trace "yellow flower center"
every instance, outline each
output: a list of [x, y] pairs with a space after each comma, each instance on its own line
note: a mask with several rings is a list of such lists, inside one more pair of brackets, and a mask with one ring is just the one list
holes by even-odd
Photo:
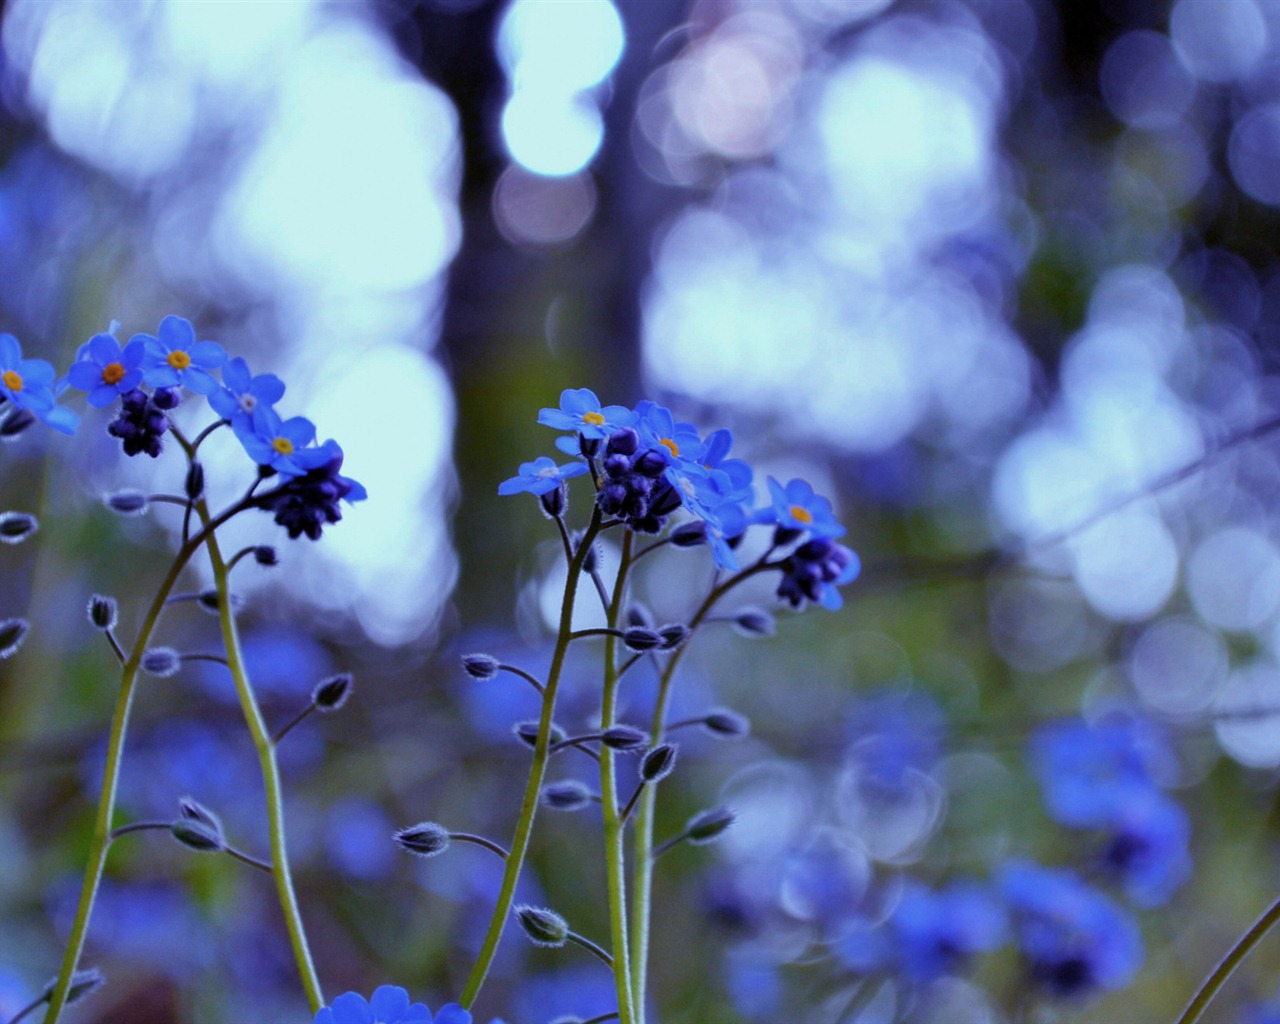
[[169, 366], [174, 369], [179, 371], [187, 369], [191, 364], [191, 357], [187, 352], [180, 350], [176, 350], [169, 353], [166, 360]]
[[102, 373], [102, 378], [105, 383], [112, 385], [117, 384], [125, 375], [126, 371], [122, 364], [118, 362], [112, 362], [103, 368]]
[[797, 505], [792, 505], [789, 509], [791, 516], [799, 522], [807, 524], [812, 523], [813, 519], [812, 514], [806, 509]]
[[8, 389], [14, 392], [20, 392], [23, 388], [23, 378], [15, 370], [7, 370], [0, 377]]
[[659, 443], [670, 451], [673, 456], [679, 456], [679, 447], [674, 441], [668, 438], [662, 438]]
[[289, 440], [283, 437], [278, 437], [273, 440], [272, 445], [275, 451], [280, 454], [286, 456], [291, 455], [294, 451], [294, 446]]
[[583, 414], [582, 418], [584, 423], [594, 426], [601, 426], [605, 421], [604, 416], [598, 412], [588, 412]]

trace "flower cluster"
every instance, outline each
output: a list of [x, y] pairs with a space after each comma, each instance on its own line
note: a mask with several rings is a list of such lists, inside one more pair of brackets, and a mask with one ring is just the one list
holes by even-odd
[[472, 1024], [471, 1014], [455, 1003], [444, 1005], [434, 1017], [428, 1007], [422, 1003], [411, 1003], [407, 991], [400, 986], [384, 985], [376, 989], [371, 999], [367, 1000], [357, 993], [349, 992], [337, 997], [330, 1006], [323, 1007], [314, 1015], [313, 1024]]
[[531, 493], [539, 496], [549, 514], [560, 515], [567, 480], [589, 473], [595, 488], [595, 502], [600, 514], [634, 532], [660, 534], [681, 509], [691, 518], [671, 532], [670, 540], [678, 546], [710, 545], [718, 569], [740, 571], [737, 550], [750, 525], [773, 527], [769, 552], [751, 569], [780, 571], [777, 595], [799, 609], [808, 601], [833, 610], [842, 605], [839, 587], [856, 579], [861, 567], [855, 552], [837, 541], [846, 532], [834, 517], [831, 504], [802, 479], [783, 484], [769, 477], [770, 501], [756, 506], [752, 467], [742, 460], [729, 457], [733, 436], [722, 428], [703, 437], [693, 424], [677, 421], [669, 410], [646, 399], [632, 409], [615, 405], [603, 406], [593, 391], [584, 388], [563, 391], [558, 409], [543, 408], [537, 422], [567, 433], [557, 441], [557, 448], [578, 460], [561, 466], [545, 456], [521, 465], [519, 474], [501, 483], [499, 494]]

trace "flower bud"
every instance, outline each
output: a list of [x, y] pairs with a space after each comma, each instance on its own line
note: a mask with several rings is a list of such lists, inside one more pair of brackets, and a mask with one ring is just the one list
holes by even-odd
[[685, 642], [691, 634], [691, 629], [681, 624], [669, 624], [661, 627], [657, 631], [662, 639], [662, 650], [673, 650]]
[[674, 744], [664, 743], [651, 748], [642, 758], [639, 770], [640, 780], [646, 784], [652, 784], [661, 781], [671, 774], [675, 766], [678, 748]]
[[[196, 604], [204, 611], [212, 615], [217, 616], [220, 610], [219, 591], [215, 588], [210, 588], [200, 592], [196, 597]], [[230, 604], [233, 610], [238, 610], [243, 604], [243, 599], [237, 594], [231, 593], [230, 598]]]
[[205, 481], [204, 467], [198, 462], [193, 462], [188, 468], [184, 484], [184, 490], [188, 499], [193, 502], [198, 500], [204, 495]]
[[528, 938], [536, 945], [544, 947], [561, 947], [568, 941], [569, 927], [565, 919], [551, 910], [526, 905], [516, 905], [514, 911], [518, 921]]
[[157, 647], [144, 652], [140, 664], [143, 671], [150, 675], [160, 678], [166, 678], [175, 675], [180, 669], [182, 660], [181, 655], [174, 649], [167, 647]]
[[614, 750], [623, 751], [634, 751], [646, 746], [648, 739], [647, 733], [635, 727], [623, 724], [618, 724], [604, 731], [602, 735], [602, 741], [604, 745]]
[[8, 415], [0, 418], [0, 440], [12, 440], [33, 425], [36, 421], [35, 415], [28, 410], [22, 409], [12, 409]]
[[96, 628], [104, 631], [114, 629], [118, 621], [118, 606], [115, 599], [108, 596], [95, 594], [91, 597], [88, 607], [88, 614], [91, 624]]
[[39, 523], [36, 517], [27, 513], [11, 511], [0, 513], [0, 543], [15, 544], [22, 542], [37, 531]]
[[745, 635], [752, 636], [770, 636], [774, 635], [776, 624], [774, 616], [763, 609], [749, 605], [738, 610], [733, 619], [734, 624], [738, 631]]
[[[514, 729], [515, 735], [530, 748], [536, 746], [539, 725], [539, 721], [526, 721], [515, 724]], [[565, 739], [566, 735], [563, 729], [553, 723], [549, 733], [549, 743], [553, 745], [558, 743]]]
[[779, 525], [775, 529], [773, 539], [773, 545], [776, 547], [781, 547], [791, 543], [800, 537], [805, 532], [801, 529]]
[[584, 555], [582, 563], [582, 572], [589, 575], [595, 573], [599, 567], [599, 549], [594, 543], [588, 546]]
[[623, 631], [623, 643], [630, 650], [637, 653], [642, 653], [662, 648], [664, 644], [664, 638], [656, 631], [640, 626], [632, 626]]
[[589, 438], [581, 434], [578, 435], [579, 449], [580, 453], [589, 460], [597, 454], [602, 444], [601, 440], [597, 438]]
[[724, 739], [737, 739], [745, 737], [750, 734], [750, 721], [747, 717], [728, 708], [717, 708], [707, 713], [703, 721], [704, 727], [715, 736]]
[[121, 490], [105, 495], [104, 502], [107, 508], [120, 515], [143, 515], [149, 510], [149, 500], [143, 492], [136, 490]]
[[399, 830], [394, 835], [394, 841], [409, 853], [425, 858], [429, 858], [445, 852], [451, 842], [450, 833], [442, 826], [433, 822], [424, 822]]
[[656, 449], [651, 449], [638, 456], [633, 462], [633, 471], [645, 477], [655, 479], [663, 474], [669, 464], [669, 460], [666, 455]]
[[270, 545], [258, 545], [253, 550], [253, 556], [255, 561], [260, 565], [266, 567], [272, 567], [278, 564], [279, 560], [278, 554], [276, 548]]
[[705, 524], [701, 520], [682, 524], [671, 531], [670, 540], [675, 547], [686, 548], [702, 545], [706, 543], [706, 533]]
[[169, 411], [175, 408], [182, 402], [182, 391], [180, 387], [175, 386], [171, 387], [156, 387], [150, 399], [157, 409]]
[[592, 803], [593, 793], [587, 786], [574, 780], [566, 780], [545, 785], [540, 793], [541, 801], [548, 809], [569, 812], [580, 810]]
[[325, 712], [334, 711], [340, 709], [350, 697], [353, 687], [353, 676], [348, 673], [340, 673], [320, 682], [312, 691], [311, 699], [314, 706], [320, 711]]
[[623, 427], [613, 432], [607, 440], [606, 445], [607, 454], [620, 454], [626, 456], [634, 454], [639, 449], [639, 434], [631, 428]]
[[[106, 979], [96, 967], [73, 972], [66, 996], [66, 1005], [72, 1005], [81, 1001], [105, 984]], [[48, 982], [43, 991], [41, 1001], [46, 1002], [50, 1001], [56, 988], [58, 979], [55, 977]]]
[[553, 519], [562, 517], [567, 507], [567, 486], [562, 480], [559, 485], [546, 493], [538, 496], [540, 506], [545, 515]]
[[201, 823], [221, 836], [222, 830], [222, 823], [216, 814], [189, 796], [184, 796], [178, 800], [181, 818]]
[[653, 616], [649, 609], [640, 602], [633, 602], [626, 610], [627, 621], [630, 626], [638, 626], [653, 629]]
[[20, 618], [12, 618], [10, 619], [0, 620], [0, 660], [10, 657], [17, 652], [26, 637], [29, 627], [27, 620]]
[[686, 840], [695, 845], [703, 845], [715, 841], [736, 821], [736, 813], [727, 807], [716, 807], [698, 813], [688, 820], [685, 831]]
[[494, 678], [499, 672], [500, 662], [495, 658], [487, 654], [479, 653], [475, 653], [462, 656], [462, 664], [465, 671], [474, 678], [478, 680], [486, 680]]
[[199, 818], [180, 817], [170, 824], [171, 834], [179, 843], [199, 852], [217, 853], [225, 850], [226, 846], [221, 829], [214, 818], [213, 822]]

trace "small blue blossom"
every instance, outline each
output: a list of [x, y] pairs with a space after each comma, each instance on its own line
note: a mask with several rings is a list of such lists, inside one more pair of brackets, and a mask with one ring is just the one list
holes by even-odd
[[141, 340], [146, 348], [142, 365], [145, 384], [154, 387], [170, 387], [183, 386], [202, 395], [212, 395], [220, 387], [210, 371], [220, 368], [226, 361], [226, 354], [221, 345], [211, 341], [197, 341], [193, 325], [186, 319], [171, 315], [161, 321], [157, 335], [137, 334], [130, 342]]
[[27, 410], [39, 416], [51, 410], [55, 403], [53, 387], [56, 374], [51, 364], [43, 360], [23, 358], [20, 344], [15, 336], [5, 333], [0, 335], [0, 396], [12, 403], [16, 408]]
[[1143, 961], [1144, 951], [1136, 923], [1111, 900], [1070, 873], [1043, 868], [1032, 863], [1015, 861], [1005, 866], [1000, 883], [1011, 912], [1017, 943], [1033, 980], [1051, 994], [1061, 998], [1081, 998], [1096, 989], [1119, 989], [1130, 981]]
[[1110, 824], [1102, 855], [1102, 866], [1120, 881], [1129, 897], [1139, 906], [1152, 907], [1166, 902], [1191, 874], [1191, 861], [1189, 852], [1190, 824], [1185, 813], [1177, 803], [1154, 788], [1126, 802]]
[[[561, 395], [559, 409], [544, 408], [539, 412], [538, 423], [558, 430], [575, 432], [590, 440], [602, 440], [618, 428], [634, 426], [637, 418], [636, 412], [617, 405], [603, 407], [595, 394], [589, 389], [565, 389]], [[575, 447], [571, 453], [576, 453], [576, 442], [569, 440]]]
[[273, 490], [255, 499], [255, 505], [274, 513], [275, 522], [287, 529], [291, 539], [296, 539], [304, 534], [311, 540], [319, 540], [323, 526], [341, 521], [340, 501], [351, 503], [367, 499], [367, 491], [359, 482], [341, 475], [344, 453], [336, 441], [329, 439], [321, 446], [299, 450], [297, 458], [304, 471], [302, 475], [290, 478]]
[[498, 490], [499, 495], [509, 495], [523, 492], [538, 495], [544, 495], [554, 490], [567, 480], [588, 472], [588, 466], [582, 462], [571, 463], [564, 466], [557, 466], [551, 458], [543, 456], [536, 459], [532, 462], [521, 464], [517, 475], [500, 484]]
[[272, 374], [251, 375], [246, 360], [238, 357], [228, 361], [222, 368], [223, 386], [209, 394], [208, 399], [211, 406], [218, 415], [229, 422], [236, 423], [251, 419], [258, 406], [273, 406], [284, 394], [285, 386], [279, 378]]
[[681, 460], [697, 465], [705, 454], [707, 447], [692, 424], [675, 421], [669, 409], [645, 399], [636, 406], [637, 419], [635, 425], [644, 446], [665, 451], [670, 460]]
[[999, 906], [988, 892], [976, 883], [958, 882], [939, 890], [931, 890], [917, 883], [907, 883], [890, 920], [897, 960], [904, 976], [913, 981], [926, 982], [957, 971], [974, 955], [997, 947], [1004, 938], [1005, 920]]
[[831, 505], [827, 499], [816, 494], [809, 483], [801, 479], [793, 479], [784, 487], [771, 476], [767, 482], [772, 500], [772, 507], [777, 525], [781, 528], [799, 533], [807, 532], [810, 538], [837, 538], [844, 535], [845, 529], [835, 520]]
[[239, 417], [233, 424], [233, 431], [250, 457], [259, 465], [271, 468], [286, 478], [299, 476], [308, 470], [301, 453], [315, 441], [316, 431], [314, 424], [303, 417], [294, 417], [285, 422], [270, 406], [258, 405], [250, 417]]
[[384, 985], [376, 989], [371, 999], [367, 1000], [357, 993], [349, 992], [337, 997], [330, 1006], [319, 1009], [311, 1024], [472, 1024], [471, 1014], [456, 1003], [450, 1003], [441, 1007], [435, 1017], [424, 1003], [410, 1003], [407, 991], [399, 986]]
[[70, 386], [87, 392], [87, 403], [94, 408], [103, 408], [137, 388], [143, 377], [142, 364], [146, 353], [144, 344], [137, 336], [124, 346], [110, 333], [101, 333], [93, 336], [80, 350], [77, 361], [70, 366], [66, 377]]

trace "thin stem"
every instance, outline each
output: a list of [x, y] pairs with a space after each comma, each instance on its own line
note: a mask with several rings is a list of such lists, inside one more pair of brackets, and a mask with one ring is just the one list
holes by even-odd
[[589, 951], [599, 958], [613, 970], [615, 960], [600, 946], [588, 939], [570, 930], [566, 937], [567, 941], [572, 942]]
[[252, 555], [257, 549], [257, 545], [251, 545], [242, 549], [233, 556], [227, 563], [228, 571], [234, 569], [238, 563], [246, 557]]
[[224, 852], [240, 862], [258, 869], [270, 875], [274, 875], [274, 870], [271, 864], [259, 860], [235, 848], [227, 845]]
[[1237, 942], [1200, 987], [1175, 1024], [1195, 1024], [1218, 992], [1236, 969], [1261, 941], [1266, 934], [1280, 921], [1280, 899], [1276, 899], [1255, 923]]
[[230, 667], [227, 658], [221, 655], [210, 653], [188, 653], [180, 655], [183, 662], [192, 661], [202, 661], [215, 663]]
[[590, 574], [603, 608], [607, 614], [610, 604], [610, 597], [606, 586], [602, 576], [598, 569], [594, 569]]
[[10, 1019], [9, 1024], [18, 1024], [24, 1018], [47, 1001], [47, 997], [42, 994], [39, 998], [21, 1009], [15, 1016]]
[[193, 456], [205, 439], [218, 429], [230, 425], [228, 420], [219, 419], [207, 427], [199, 433], [191, 444], [191, 453]]
[[622, 811], [620, 817], [621, 822], [625, 823], [628, 819], [641, 795], [646, 786], [645, 782], [640, 782], [632, 794]]
[[109, 833], [109, 842], [113, 842], [122, 836], [133, 833], [150, 830], [161, 830], [170, 831], [172, 823], [167, 821], [134, 822], [114, 829]]
[[[634, 803], [635, 796], [622, 813], [618, 812], [616, 751], [603, 745], [600, 751], [600, 771], [606, 875], [611, 938], [614, 957], [612, 965], [617, 993], [620, 1024], [643, 1024], [643, 1008], [637, 1005], [628, 947], [628, 927], [624, 833], [626, 817]], [[615, 628], [620, 615], [628, 575], [633, 561], [634, 532], [624, 531], [620, 561], [606, 618], [608, 627], [605, 631], [604, 672], [600, 728], [605, 732], [615, 724], [619, 674], [616, 663], [617, 638], [621, 632]]]
[[[641, 795], [634, 831], [632, 940], [631, 945], [631, 973], [635, 983], [635, 1004], [643, 1010], [645, 1002], [654, 862], [654, 832], [657, 786], [645, 786]], [[773, 549], [771, 548], [752, 565], [713, 587], [689, 621], [690, 639], [672, 652], [661, 673], [658, 694], [651, 725], [651, 743], [659, 743], [664, 733], [674, 675], [683, 655], [690, 648], [693, 635], [723, 596], [746, 579], [777, 567], [767, 560]]]
[[316, 704], [310, 703], [289, 722], [276, 732], [272, 739], [273, 745], [278, 745], [285, 736], [295, 727], [307, 718], [310, 714], [316, 710]]
[[653, 860], [656, 860], [669, 850], [673, 848], [688, 837], [688, 831], [681, 831], [664, 842], [655, 848], [651, 856]]
[[607, 627], [595, 627], [583, 629], [573, 632], [570, 636], [569, 640], [575, 640], [597, 636], [604, 636], [611, 640], [621, 636], [623, 631], [612, 626]]
[[505, 671], [518, 676], [526, 680], [541, 694], [545, 694], [545, 689], [541, 681], [527, 671], [516, 666], [504, 663], [500, 663], [497, 668], [501, 671]]
[[105, 629], [104, 634], [117, 658], [122, 665], [127, 660], [125, 653], [114, 634], [114, 630], [110, 629]]
[[563, 550], [566, 558], [566, 564], [572, 564], [574, 552], [571, 539], [567, 528], [562, 516], [556, 516], [554, 517], [562, 543]]
[[[282, 787], [273, 741], [263, 717], [245, 667], [230, 596], [227, 564], [223, 559], [215, 534], [206, 530], [205, 541], [219, 597], [218, 606], [220, 625], [229, 668], [234, 681], [244, 717], [258, 754], [265, 789], [271, 852], [271, 866], [281, 907], [299, 975], [312, 1013], [316, 1013], [324, 1004], [324, 998], [308, 945], [292, 880], [286, 845]], [[207, 506], [202, 498], [195, 507], [203, 522], [208, 518]]]
[[589, 545], [600, 530], [600, 512], [596, 507], [584, 537], [569, 563], [562, 603], [557, 639], [544, 691], [538, 730], [524, 795], [502, 881], [486, 935], [459, 1002], [465, 1008], [471, 1007], [484, 983], [511, 911], [516, 887], [528, 847], [550, 751], [549, 740], [558, 686], [572, 631], [572, 618], [581, 566]]
[[508, 851], [499, 844], [485, 837], [469, 833], [455, 832], [448, 832], [449, 837], [454, 840], [475, 844], [491, 851], [504, 860], [508, 859], [510, 855]]

